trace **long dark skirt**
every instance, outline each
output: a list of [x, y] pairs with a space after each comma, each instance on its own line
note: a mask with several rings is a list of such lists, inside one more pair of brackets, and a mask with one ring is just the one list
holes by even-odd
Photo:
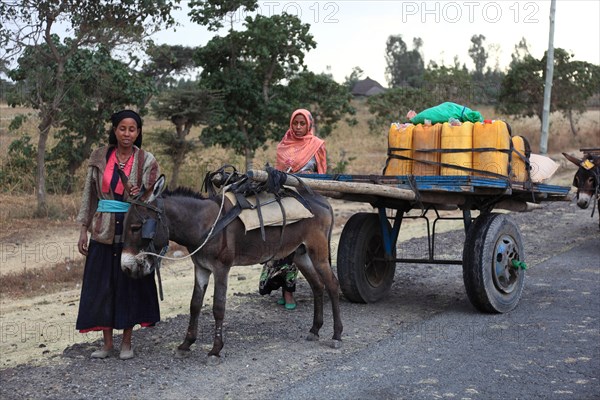
[[90, 331], [106, 329], [122, 329], [131, 328], [137, 324], [144, 326], [152, 326], [160, 320], [160, 314], [156, 286], [153, 274], [140, 279], [132, 279], [123, 273], [120, 266], [122, 244], [107, 245], [91, 240], [86, 260], [78, 315], [76, 328], [83, 333]]

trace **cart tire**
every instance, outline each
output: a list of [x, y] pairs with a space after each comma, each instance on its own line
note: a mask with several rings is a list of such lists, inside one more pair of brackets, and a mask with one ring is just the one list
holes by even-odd
[[466, 237], [463, 253], [463, 278], [467, 294], [470, 301], [479, 311], [491, 313], [507, 313], [516, 307], [521, 297], [525, 280], [525, 271], [512, 266], [512, 260], [524, 261], [524, 252], [521, 235], [515, 223], [506, 214], [490, 213], [479, 216], [468, 231]]
[[[349, 301], [359, 303], [373, 303], [387, 296], [391, 288], [395, 271], [395, 261], [383, 261], [385, 253], [379, 215], [371, 213], [357, 213], [351, 217], [345, 225], [340, 238], [337, 259], [337, 271], [341, 289], [344, 295]], [[396, 258], [395, 245], [392, 257]], [[385, 221], [390, 227], [389, 222]]]

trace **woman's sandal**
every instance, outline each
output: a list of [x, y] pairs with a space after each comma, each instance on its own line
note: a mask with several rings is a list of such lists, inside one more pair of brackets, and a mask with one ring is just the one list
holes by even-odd
[[285, 309], [288, 310], [292, 310], [296, 309], [297, 305], [296, 303], [286, 303], [285, 305]]
[[91, 358], [100, 359], [104, 359], [108, 357], [109, 357], [110, 353], [111, 350], [106, 350], [102, 348], [91, 353]]

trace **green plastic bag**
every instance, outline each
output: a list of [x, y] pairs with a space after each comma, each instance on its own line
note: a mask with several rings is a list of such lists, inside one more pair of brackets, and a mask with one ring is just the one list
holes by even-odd
[[432, 124], [446, 122], [451, 118], [455, 118], [462, 122], [470, 121], [471, 122], [483, 122], [483, 117], [478, 111], [474, 111], [465, 106], [450, 102], [445, 102], [436, 106], [435, 106], [422, 111], [409, 120], [415, 124], [423, 124], [426, 120], [430, 120]]

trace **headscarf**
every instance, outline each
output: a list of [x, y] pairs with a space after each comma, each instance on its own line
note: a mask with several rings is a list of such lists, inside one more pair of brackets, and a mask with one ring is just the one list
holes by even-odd
[[[314, 120], [310, 112], [305, 109], [297, 109], [292, 114], [290, 121], [290, 126], [283, 138], [277, 147], [277, 161], [276, 168], [283, 171], [297, 172], [308, 163], [314, 155], [317, 163], [317, 173], [324, 174], [327, 170], [325, 145], [323, 140], [314, 135]], [[307, 134], [299, 138], [293, 130], [292, 123], [295, 117], [300, 114], [304, 116], [308, 125]]]
[[139, 134], [134, 143], [138, 148], [141, 148], [142, 142], [142, 120], [139, 114], [132, 110], [125, 109], [117, 112], [111, 115], [112, 126], [109, 133], [109, 144], [113, 145], [117, 145], [117, 139], [114, 130], [123, 119], [130, 118], [135, 119], [136, 123], [139, 130]]

